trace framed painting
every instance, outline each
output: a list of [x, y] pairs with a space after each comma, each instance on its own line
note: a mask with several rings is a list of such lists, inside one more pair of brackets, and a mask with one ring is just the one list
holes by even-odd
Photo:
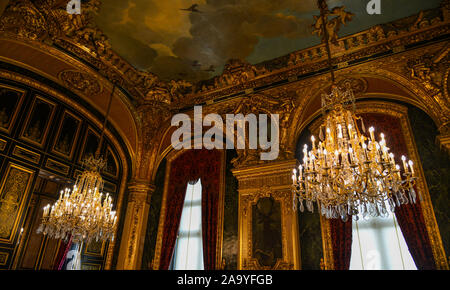
[[13, 127], [19, 111], [22, 105], [24, 99], [25, 91], [4, 85], [0, 85], [0, 131], [7, 132], [5, 133], [10, 134]]
[[94, 156], [97, 149], [99, 145], [100, 138], [99, 134], [94, 131], [91, 127], [88, 127], [88, 128], [85, 133], [82, 145], [82, 149], [79, 156], [78, 162], [81, 163], [87, 158], [91, 156]]
[[105, 160], [106, 158], [106, 165], [103, 171], [105, 174], [111, 177], [116, 178], [118, 177], [118, 164], [117, 159], [111, 148], [111, 147], [108, 146], [106, 153]]
[[49, 130], [49, 128], [56, 110], [56, 103], [47, 100], [40, 96], [36, 96], [33, 101], [31, 107], [30, 112], [26, 118], [25, 124], [22, 129], [21, 138], [31, 143], [40, 147], [44, 146]]
[[80, 131], [82, 122], [80, 118], [77, 117], [73, 114], [66, 110], [65, 110], [58, 126], [57, 132], [53, 142], [52, 148], [52, 152], [69, 159], [72, 159], [74, 153], [75, 147]]

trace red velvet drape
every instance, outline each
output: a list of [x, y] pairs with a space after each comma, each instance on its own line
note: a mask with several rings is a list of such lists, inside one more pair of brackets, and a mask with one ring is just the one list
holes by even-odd
[[[435, 269], [435, 263], [428, 234], [425, 223], [421, 207], [418, 198], [415, 204], [408, 203], [395, 208], [395, 215], [410, 252], [418, 269]], [[378, 137], [382, 131], [386, 137], [387, 145], [394, 154], [397, 164], [401, 165], [401, 155], [408, 156], [406, 144], [401, 128], [401, 124], [399, 119], [395, 117], [383, 114], [372, 113], [361, 114], [367, 127], [370, 125], [374, 127]]]
[[53, 268], [53, 270], [61, 270], [65, 260], [68, 252], [71, 247], [72, 243], [72, 238], [71, 236], [67, 243], [61, 240], [60, 242], [60, 246], [57, 254]]
[[334, 265], [334, 270], [348, 270], [350, 266], [350, 262], [352, 245], [352, 219], [349, 217], [348, 221], [344, 222], [340, 219], [329, 219], [330, 226], [332, 245]]
[[160, 262], [160, 269], [165, 270], [169, 268], [175, 244], [183, 206], [187, 184], [190, 181], [201, 179], [202, 187], [202, 221], [203, 243], [204, 266], [205, 270], [210, 270], [215, 269], [217, 234], [217, 215], [218, 199], [220, 184], [221, 152], [217, 150], [212, 150], [203, 149], [199, 150], [188, 150], [173, 161], [171, 167], [166, 203], [166, 213], [162, 243]]

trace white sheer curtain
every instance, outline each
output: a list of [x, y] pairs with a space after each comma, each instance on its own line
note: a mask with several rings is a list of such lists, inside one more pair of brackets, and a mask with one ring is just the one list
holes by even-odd
[[408, 249], [402, 233], [393, 214], [389, 212], [389, 217], [385, 218], [377, 217], [375, 218], [371, 217], [364, 221], [360, 215], [358, 221], [352, 221], [353, 233], [352, 250], [350, 264], [350, 270], [416, 270], [417, 268]]
[[188, 184], [179, 228], [178, 235], [172, 260], [172, 265], [171, 269], [176, 270], [204, 270], [203, 257], [202, 232], [201, 205], [202, 188], [200, 179], [194, 184]]

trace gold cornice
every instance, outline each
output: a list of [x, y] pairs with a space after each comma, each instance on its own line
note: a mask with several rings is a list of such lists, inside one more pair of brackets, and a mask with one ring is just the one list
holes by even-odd
[[[433, 30], [438, 35], [445, 34], [450, 23], [447, 21], [441, 21], [434, 24], [401, 32], [396, 35], [385, 35], [378, 41], [373, 41], [369, 44], [360, 44], [347, 50], [342, 47], [345, 47], [344, 42], [351, 39], [359, 39], [363, 35], [380, 34], [385, 34], [381, 30], [380, 24], [367, 30], [339, 39], [339, 46], [334, 46], [332, 51], [333, 57], [333, 62], [346, 62], [355, 60], [361, 57], [366, 57], [382, 51], [388, 51], [397, 47], [414, 43], [428, 37], [433, 34]], [[312, 47], [294, 52], [289, 55], [291, 59], [298, 55], [305, 55], [307, 58], [296, 63], [288, 63], [286, 67], [268, 72], [251, 79], [246, 82], [232, 86], [220, 87], [190, 95], [188, 96], [193, 99], [200, 98], [206, 100], [212, 100], [217, 97], [229, 95], [236, 92], [241, 91], [269, 83], [276, 80], [295, 78], [294, 82], [301, 82], [303, 80], [296, 80], [296, 76], [304, 72], [310, 72], [318, 70], [321, 62], [324, 68], [327, 66], [325, 62], [325, 57], [318, 52], [323, 49], [323, 44]], [[377, 52], [369, 53], [370, 48], [379, 47]], [[344, 67], [336, 69], [339, 70], [346, 68]]]
[[[445, 117], [441, 108], [436, 102], [434, 96], [432, 96], [419, 84], [410, 79], [405, 68], [407, 59], [429, 53], [434, 53], [442, 49], [445, 44], [439, 43], [426, 46], [425, 51], [423, 47], [419, 49], [414, 49], [410, 51], [405, 51], [392, 56], [388, 56], [381, 59], [377, 59], [350, 67], [344, 68], [336, 72], [338, 77], [346, 76], [355, 77], [364, 77], [384, 80], [394, 85], [405, 92], [405, 96], [400, 96], [389, 93], [387, 94], [368, 91], [357, 97], [358, 102], [368, 96], [381, 96], [385, 98], [390, 96], [394, 99], [409, 103], [422, 109], [432, 118], [438, 127], [443, 124]], [[312, 90], [304, 89], [307, 91], [300, 91], [299, 95], [302, 103], [298, 107], [293, 120], [296, 125], [289, 133], [290, 138], [289, 146], [294, 146], [302, 130], [314, 119], [320, 115], [320, 109], [308, 116], [304, 116], [308, 103], [312, 102], [318, 93], [316, 92], [310, 96], [309, 93]], [[313, 86], [319, 83], [326, 83], [326, 79], [322, 74], [308, 79], [306, 82]]]
[[291, 172], [294, 167], [295, 169], [297, 162], [296, 158], [291, 160], [281, 161], [275, 161], [262, 165], [256, 165], [244, 167], [239, 167], [241, 168], [232, 170], [233, 174], [237, 177], [242, 177], [244, 178], [248, 176], [258, 176], [275, 173], [278, 173], [282, 171], [287, 171]]

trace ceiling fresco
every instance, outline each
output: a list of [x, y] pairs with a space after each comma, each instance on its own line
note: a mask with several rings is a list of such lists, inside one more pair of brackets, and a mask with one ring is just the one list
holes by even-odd
[[[184, 79], [193, 82], [209, 79], [222, 73], [224, 66], [229, 59], [245, 60], [251, 64], [261, 63], [320, 43], [320, 38], [312, 34], [313, 15], [319, 15], [316, 0], [132, 0], [103, 0], [100, 9], [94, 19], [96, 25], [107, 35], [113, 50], [137, 69], [154, 73], [163, 81]], [[352, 21], [340, 28], [339, 37], [365, 30], [372, 26], [416, 14], [422, 10], [438, 7], [442, 0], [380, 0], [382, 13], [378, 15], [369, 15], [365, 9], [369, 0], [327, 0], [328, 7], [345, 6], [345, 10], [354, 13]], [[0, 0], [0, 8], [2, 11], [8, 0]]]
[[[312, 16], [319, 14], [315, 0], [140, 0], [109, 0], [103, 1], [95, 21], [108, 37], [114, 50], [138, 69], [147, 70], [158, 75], [162, 80], [181, 79], [196, 81], [210, 78], [221, 73], [225, 63], [230, 59], [238, 59], [245, 60], [252, 64], [263, 62], [319, 43], [320, 39], [311, 33]], [[355, 14], [352, 21], [341, 29], [340, 36], [355, 33], [380, 23], [384, 23], [414, 14], [421, 10], [438, 7], [442, 0], [381, 0], [381, 15], [369, 15], [365, 9], [369, 0], [328, 0], [329, 8], [345, 5], [346, 10]]]

